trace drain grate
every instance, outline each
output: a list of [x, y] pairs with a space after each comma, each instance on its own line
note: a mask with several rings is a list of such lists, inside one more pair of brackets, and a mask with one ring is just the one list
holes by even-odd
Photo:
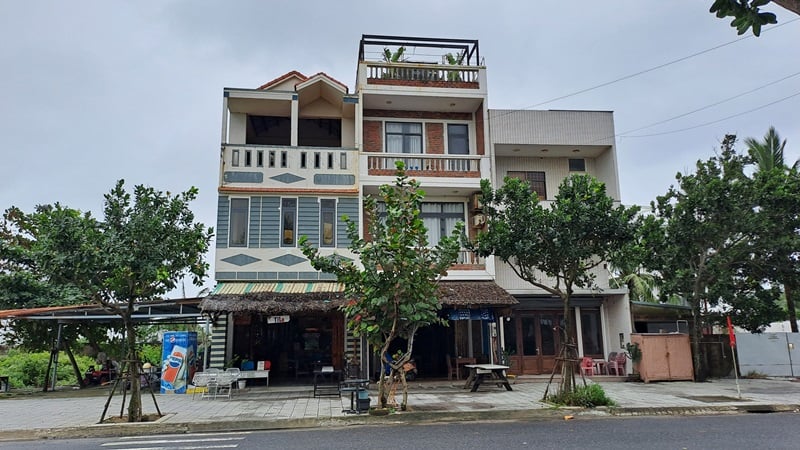
[[730, 402], [751, 401], [746, 399], [741, 399], [733, 397], [725, 396], [719, 396], [710, 395], [706, 396], [686, 396], [687, 399], [710, 403]]

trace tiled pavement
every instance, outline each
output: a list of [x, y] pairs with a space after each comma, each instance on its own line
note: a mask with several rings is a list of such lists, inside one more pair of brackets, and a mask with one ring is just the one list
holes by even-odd
[[[52, 395], [19, 396], [0, 399], [0, 439], [8, 439], [105, 434], [138, 434], [180, 431], [266, 429], [369, 423], [380, 418], [363, 415], [349, 415], [342, 411], [350, 406], [349, 396], [315, 397], [310, 387], [303, 386], [271, 387], [249, 388], [233, 394], [232, 398], [203, 399], [189, 395], [156, 395], [159, 408], [166, 415], [156, 423], [142, 424], [139, 428], [109, 429], [110, 425], [96, 425], [107, 399], [108, 389], [97, 390], [97, 396], [74, 395], [61, 391]], [[797, 410], [800, 403], [800, 382], [790, 379], [747, 379], [739, 381], [740, 399], [735, 380], [723, 379], [703, 383], [681, 382], [638, 383], [599, 381], [607, 395], [619, 405], [615, 408], [586, 412], [590, 414], [622, 415], [629, 414], [698, 414], [729, 413], [741, 409], [773, 408], [779, 410]], [[409, 384], [409, 411], [396, 413], [390, 416], [393, 421], [416, 421], [457, 420], [461, 417], [476, 419], [508, 419], [558, 416], [563, 413], [540, 401], [546, 387], [546, 379], [517, 379], [510, 392], [490, 384], [482, 386], [478, 392], [472, 393], [463, 389], [463, 382], [451, 381], [416, 382]], [[106, 416], [120, 414], [122, 396], [114, 395]], [[145, 394], [142, 398], [144, 413], [155, 413], [155, 407], [150, 396]], [[375, 402], [374, 384], [371, 395], [373, 406]], [[571, 409], [570, 414], [582, 414]]]

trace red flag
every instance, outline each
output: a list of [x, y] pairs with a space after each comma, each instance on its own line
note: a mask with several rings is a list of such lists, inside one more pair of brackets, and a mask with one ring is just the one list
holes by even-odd
[[736, 340], [733, 327], [731, 321], [730, 316], [727, 316], [727, 326], [729, 335], [729, 339], [731, 348], [734, 348], [736, 345]]

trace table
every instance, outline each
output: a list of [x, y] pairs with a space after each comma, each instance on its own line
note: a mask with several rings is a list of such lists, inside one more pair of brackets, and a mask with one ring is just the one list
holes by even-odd
[[593, 359], [594, 371], [594, 373], [599, 375], [606, 374], [607, 372], [607, 361], [603, 359]]
[[463, 366], [470, 369], [470, 375], [465, 384], [464, 388], [471, 387], [471, 392], [476, 392], [484, 380], [488, 377], [497, 379], [498, 386], [503, 385], [507, 391], [512, 391], [512, 389], [505, 373], [509, 366], [493, 364], [470, 364]]
[[342, 370], [336, 370], [331, 366], [323, 366], [322, 368], [313, 372], [314, 397], [325, 395], [333, 395], [340, 396], [339, 386]]
[[244, 370], [240, 372], [238, 378], [240, 380], [245, 379], [243, 380], [250, 379], [266, 379], [266, 386], [269, 387], [269, 376], [270, 370]]
[[350, 410], [343, 410], [342, 412], [350, 414], [360, 414], [363, 408], [357, 407], [354, 401], [354, 397], [358, 400], [358, 393], [362, 392], [366, 392], [369, 384], [369, 379], [345, 379], [340, 384], [339, 392], [350, 392]]

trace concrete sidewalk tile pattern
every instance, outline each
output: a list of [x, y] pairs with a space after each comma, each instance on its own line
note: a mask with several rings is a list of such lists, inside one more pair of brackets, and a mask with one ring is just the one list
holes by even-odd
[[[319, 422], [368, 416], [347, 414], [343, 411], [350, 408], [350, 398], [345, 396], [314, 397], [312, 391], [302, 387], [284, 387], [254, 388], [235, 393], [232, 399], [194, 399], [189, 395], [156, 395], [161, 412], [168, 415], [159, 422], [166, 424], [227, 424], [235, 427], [236, 423], [265, 424], [272, 428], [278, 427], [280, 421], [315, 420]], [[700, 413], [736, 407], [756, 407], [760, 405], [800, 405], [800, 382], [784, 379], [740, 380], [741, 400], [734, 380], [723, 379], [704, 383], [682, 382], [644, 383], [600, 382], [607, 395], [619, 405], [615, 410], [624, 414], [627, 409], [632, 414], [661, 414], [673, 409]], [[546, 386], [544, 382], [518, 380], [511, 391], [488, 384], [475, 393], [464, 390], [462, 384], [445, 382], [417, 382], [409, 386], [409, 411], [390, 416], [399, 420], [416, 414], [421, 421], [426, 413], [479, 413], [503, 412], [502, 417], [508, 416], [508, 411], [534, 411], [551, 412], [551, 406], [541, 402]], [[105, 395], [93, 397], [50, 397], [44, 395], [33, 398], [0, 398], [0, 439], [3, 432], [88, 427], [96, 424], [107, 399]], [[120, 414], [121, 396], [114, 396], [106, 415]], [[142, 397], [144, 413], [155, 413], [155, 408], [151, 398], [147, 395]], [[374, 385], [371, 393], [372, 405], [376, 404]], [[551, 392], [558, 387], [553, 384]]]

